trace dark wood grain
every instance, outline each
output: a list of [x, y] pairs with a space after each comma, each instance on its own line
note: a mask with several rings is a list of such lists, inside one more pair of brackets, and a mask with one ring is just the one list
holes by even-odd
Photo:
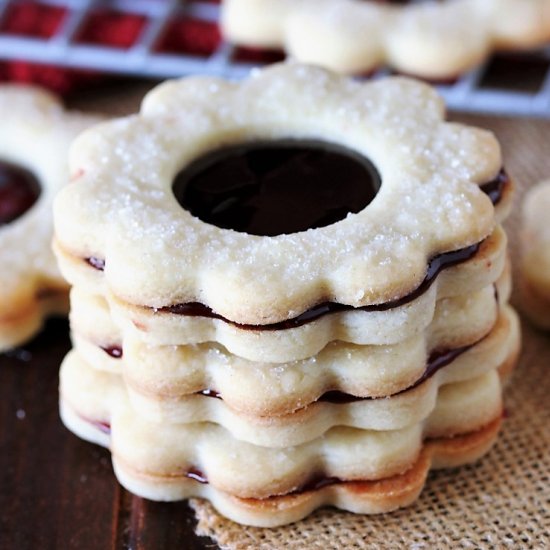
[[58, 414], [58, 373], [60, 362], [70, 346], [67, 323], [57, 320], [48, 322], [45, 330], [28, 346], [0, 356], [0, 548], [4, 550], [87, 549], [131, 548], [141, 550], [171, 548], [199, 549], [216, 547], [210, 539], [200, 538], [194, 534], [194, 516], [186, 503], [154, 503], [133, 496], [119, 486], [113, 475], [109, 451], [80, 440], [63, 427]]

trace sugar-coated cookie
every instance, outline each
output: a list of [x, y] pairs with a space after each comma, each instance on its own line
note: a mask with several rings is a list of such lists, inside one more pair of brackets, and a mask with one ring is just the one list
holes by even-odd
[[68, 150], [70, 144], [77, 134], [99, 119], [65, 111], [59, 101], [51, 94], [36, 88], [12, 85], [2, 85], [0, 92], [0, 237], [0, 352], [25, 342], [39, 330], [45, 317], [51, 314], [66, 314], [68, 307], [68, 287], [59, 272], [51, 250], [52, 224], [51, 208], [55, 193], [69, 181]]
[[[75, 259], [94, 279], [105, 278], [105, 291], [130, 304], [149, 308], [151, 317], [158, 313], [187, 313], [182, 305], [199, 303], [216, 314], [238, 324], [267, 325], [292, 319], [321, 303], [330, 302], [354, 308], [377, 305], [409, 296], [425, 279], [428, 263], [441, 254], [463, 250], [465, 255], [494, 231], [495, 207], [481, 186], [498, 182], [502, 162], [498, 145], [492, 133], [443, 121], [443, 103], [430, 87], [401, 77], [363, 85], [312, 67], [284, 64], [255, 74], [252, 78], [239, 84], [203, 77], [164, 83], [146, 97], [139, 115], [101, 125], [83, 134], [72, 149], [71, 170], [79, 184], [65, 188], [55, 202], [56, 239], [61, 267], [70, 275], [67, 257]], [[350, 213], [345, 203], [332, 213], [339, 221], [308, 230], [309, 216], [302, 217], [303, 204], [294, 211], [293, 229], [285, 230], [290, 211], [280, 202], [280, 214], [271, 213], [272, 222], [283, 231], [272, 237], [253, 233], [205, 222], [177, 202], [178, 178], [191, 175], [209, 152], [249, 143], [267, 141], [266, 150], [286, 140], [323, 141], [307, 145], [322, 155], [326, 147], [344, 147], [334, 154], [352, 164], [366, 162], [355, 176], [369, 175], [371, 190], [367, 186]], [[203, 200], [191, 194], [179, 200]]]

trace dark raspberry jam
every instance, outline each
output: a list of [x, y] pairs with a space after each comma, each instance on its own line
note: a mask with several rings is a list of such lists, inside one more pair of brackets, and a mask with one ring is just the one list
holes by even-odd
[[111, 357], [115, 359], [121, 359], [123, 356], [123, 350], [121, 346], [115, 345], [113, 346], [105, 347], [101, 347], [102, 350]]
[[27, 169], [7, 161], [0, 160], [0, 225], [4, 225], [12, 222], [21, 216], [30, 209], [39, 197], [41, 189], [39, 182], [35, 175]]
[[349, 214], [361, 211], [374, 199], [381, 185], [380, 175], [370, 160], [358, 153], [341, 146], [317, 141], [281, 140], [225, 147], [196, 160], [178, 174], [173, 182], [173, 192], [180, 205], [203, 221], [219, 227], [261, 236], [273, 236], [298, 232], [330, 225], [343, 219]]

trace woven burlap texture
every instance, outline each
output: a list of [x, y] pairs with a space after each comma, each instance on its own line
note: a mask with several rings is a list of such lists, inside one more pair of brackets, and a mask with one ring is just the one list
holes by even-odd
[[[419, 549], [469, 548], [484, 549], [550, 549], [550, 337], [523, 323], [523, 351], [515, 374], [506, 391], [506, 418], [498, 443], [486, 457], [476, 464], [453, 470], [433, 472], [419, 500], [411, 507], [380, 516], [359, 516], [330, 509], [320, 510], [304, 520], [289, 526], [272, 529], [264, 529], [240, 526], [223, 518], [206, 502], [197, 500], [191, 502], [197, 518], [196, 534], [211, 537], [220, 547], [228, 549], [324, 549], [400, 548]], [[520, 119], [465, 116], [455, 116], [450, 118], [493, 130], [503, 146], [505, 165], [517, 184], [515, 210], [506, 224], [511, 246], [512, 260], [518, 259], [519, 204], [526, 189], [545, 177], [550, 177], [550, 122]], [[514, 293], [512, 302], [521, 310], [521, 297]]]

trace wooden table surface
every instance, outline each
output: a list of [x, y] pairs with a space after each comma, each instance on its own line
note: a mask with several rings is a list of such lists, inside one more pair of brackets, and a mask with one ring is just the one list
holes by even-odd
[[119, 486], [114, 476], [108, 451], [81, 440], [64, 428], [58, 415], [58, 371], [61, 360], [70, 347], [67, 321], [51, 320], [41, 334], [29, 344], [8, 354], [0, 355], [0, 550], [90, 549], [99, 550], [114, 548], [151, 549], [175, 548], [190, 550], [217, 547], [210, 539], [197, 537], [194, 533], [194, 515], [186, 503], [155, 503], [133, 496]]

